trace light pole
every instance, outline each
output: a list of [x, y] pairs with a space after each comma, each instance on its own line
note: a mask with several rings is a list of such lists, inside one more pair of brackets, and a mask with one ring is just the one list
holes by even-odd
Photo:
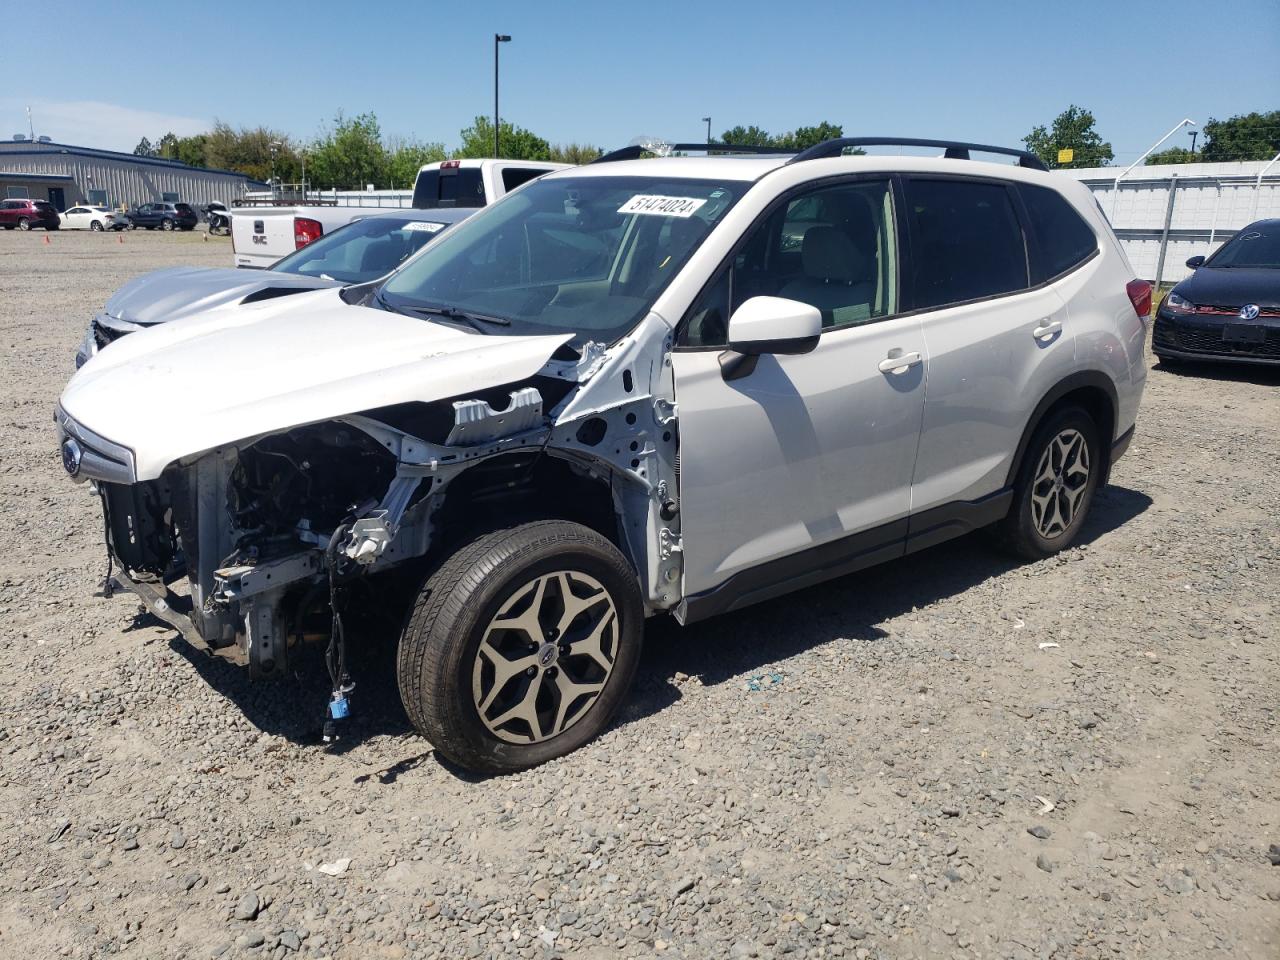
[[276, 176], [276, 159], [279, 148], [283, 145], [279, 140], [270, 142], [269, 146], [271, 157], [271, 176], [273, 193], [277, 188]]
[[1198, 131], [1192, 130], [1187, 132], [1191, 138], [1191, 153], [1195, 154], [1196, 140], [1198, 136]]
[[706, 140], [707, 144], [711, 144], [711, 116], [702, 117], [702, 121], [706, 123]]
[[512, 38], [508, 35], [494, 33], [494, 158], [500, 158], [500, 129], [499, 106], [499, 43], [510, 42]]

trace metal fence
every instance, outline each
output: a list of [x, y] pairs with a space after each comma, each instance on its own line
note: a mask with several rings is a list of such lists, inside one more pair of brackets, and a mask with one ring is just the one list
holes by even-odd
[[250, 191], [245, 194], [243, 200], [247, 205], [302, 205], [309, 204], [346, 207], [369, 207], [408, 208], [412, 206], [413, 190], [379, 190], [367, 191], [305, 188], [300, 184], [281, 184], [274, 190]]
[[1125, 249], [1138, 276], [1171, 285], [1189, 274], [1184, 261], [1194, 255], [1209, 255], [1246, 224], [1259, 219], [1280, 216], [1280, 161], [1206, 164], [1186, 164], [1141, 167], [1121, 180], [1119, 170], [1096, 168], [1065, 171], [1090, 187]]

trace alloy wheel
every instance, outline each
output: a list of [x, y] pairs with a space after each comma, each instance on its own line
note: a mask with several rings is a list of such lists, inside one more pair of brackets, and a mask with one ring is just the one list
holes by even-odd
[[536, 576], [514, 590], [489, 622], [475, 655], [472, 673], [473, 701], [481, 720], [492, 735], [506, 742], [525, 744], [541, 742], [561, 734], [587, 714], [605, 688], [618, 654], [620, 624], [613, 598], [598, 580], [580, 571], [563, 570]]
[[1032, 519], [1038, 533], [1048, 541], [1059, 537], [1071, 527], [1085, 498], [1090, 478], [1090, 457], [1088, 444], [1083, 434], [1074, 428], [1061, 430], [1047, 445], [1037, 466], [1031, 492]]

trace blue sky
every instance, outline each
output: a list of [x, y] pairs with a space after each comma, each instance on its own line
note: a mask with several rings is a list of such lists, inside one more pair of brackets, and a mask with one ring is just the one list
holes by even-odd
[[[37, 56], [0, 61], [0, 136], [28, 130], [24, 105], [32, 105], [37, 133], [65, 142], [127, 150], [143, 135], [198, 132], [219, 118], [240, 126], [264, 124], [308, 140], [338, 111], [377, 113], [384, 133], [454, 144], [474, 115], [492, 113], [492, 35], [496, 30], [514, 36], [502, 49], [502, 115], [554, 142], [576, 141], [618, 147], [640, 134], [699, 141], [710, 113], [715, 133], [740, 122], [777, 132], [826, 119], [843, 125], [847, 134], [934, 136], [1012, 145], [1073, 102], [1093, 110], [1120, 163], [1128, 163], [1184, 116], [1199, 121], [1280, 106], [1280, 4], [1273, 0], [1118, 2], [948, 2], [825, 3], [785, 0], [763, 3], [710, 0], [568, 3], [554, 2], [239, 2], [195, 3], [149, 0], [116, 3], [44, 1], [4, 4], [6, 35], [48, 38]], [[1170, 143], [1188, 144], [1181, 132]]]

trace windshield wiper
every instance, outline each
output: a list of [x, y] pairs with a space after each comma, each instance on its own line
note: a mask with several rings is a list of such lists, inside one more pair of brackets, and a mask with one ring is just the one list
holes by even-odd
[[404, 305], [403, 309], [420, 315], [437, 316], [447, 320], [463, 322], [480, 332], [484, 332], [484, 325], [503, 326], [511, 326], [511, 321], [505, 318], [485, 315], [460, 310], [450, 306], [418, 306]]

